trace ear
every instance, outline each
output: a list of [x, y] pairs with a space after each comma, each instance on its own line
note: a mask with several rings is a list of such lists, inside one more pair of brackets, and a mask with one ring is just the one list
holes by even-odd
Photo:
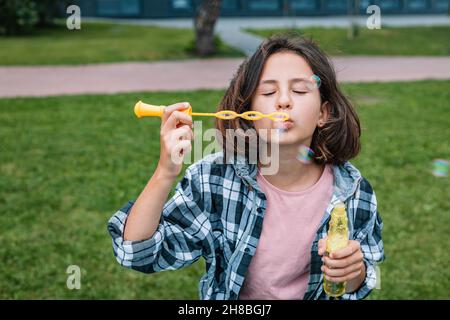
[[327, 101], [323, 103], [320, 108], [319, 117], [317, 125], [319, 128], [323, 127], [328, 120], [331, 104]]

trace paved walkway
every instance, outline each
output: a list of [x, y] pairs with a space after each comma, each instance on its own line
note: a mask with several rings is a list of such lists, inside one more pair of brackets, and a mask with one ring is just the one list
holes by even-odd
[[[100, 93], [113, 93], [147, 91], [161, 91], [211, 89], [219, 89], [226, 88], [242, 59], [207, 59], [203, 60], [170, 61], [147, 63], [123, 63], [71, 66], [31, 67], [0, 67], [0, 97], [39, 96], [47, 96], [67, 94]], [[333, 58], [339, 81], [345, 82], [404, 81], [427, 79], [450, 79], [450, 57], [380, 57], [359, 56], [355, 57], [341, 57]]]

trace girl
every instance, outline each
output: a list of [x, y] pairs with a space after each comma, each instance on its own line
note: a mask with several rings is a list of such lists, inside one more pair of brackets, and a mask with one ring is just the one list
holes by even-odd
[[[177, 184], [174, 196], [165, 203], [172, 186], [182, 167], [170, 157], [175, 153], [188, 151], [193, 138], [191, 117], [181, 111], [190, 104], [178, 103], [166, 108], [162, 121], [160, 159], [155, 172], [135, 202], [130, 202], [112, 216], [108, 224], [108, 229], [113, 241], [114, 254], [121, 265], [146, 273], [178, 269], [190, 264], [203, 256], [206, 261], [206, 272], [199, 282], [199, 299], [328, 299], [323, 290], [323, 276], [333, 282], [346, 282], [346, 292], [342, 299], [361, 299], [367, 296], [376, 284], [375, 265], [384, 260], [383, 243], [381, 237], [382, 221], [378, 213], [375, 195], [369, 183], [348, 160], [356, 156], [360, 149], [360, 124], [353, 107], [338, 87], [334, 70], [326, 55], [310, 40], [299, 37], [278, 36], [266, 40], [249, 59], [240, 66], [221, 102], [219, 110], [230, 109], [240, 113], [251, 110], [266, 113], [280, 111], [289, 114], [289, 121], [277, 122], [266, 119], [251, 121], [238, 118], [234, 120], [217, 120], [216, 125], [228, 147], [230, 130], [253, 128], [259, 133], [263, 130], [278, 129], [279, 166], [275, 174], [263, 174], [268, 160], [259, 154], [257, 163], [250, 163], [248, 153], [237, 150], [236, 160], [226, 162], [228, 150], [207, 156], [189, 167], [181, 181]], [[324, 255], [328, 221], [332, 210], [338, 202], [344, 202], [347, 210], [350, 240], [347, 247], [329, 256]], [[299, 152], [313, 157], [311, 161], [299, 156]], [[273, 145], [273, 138], [269, 135], [264, 143]]]

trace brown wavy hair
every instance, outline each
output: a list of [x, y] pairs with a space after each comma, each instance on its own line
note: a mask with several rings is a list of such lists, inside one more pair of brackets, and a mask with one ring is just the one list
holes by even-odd
[[[338, 165], [342, 164], [346, 161], [357, 156], [360, 150], [360, 139], [361, 131], [359, 119], [351, 103], [342, 92], [338, 85], [334, 68], [327, 55], [310, 39], [297, 35], [283, 34], [268, 38], [257, 48], [256, 52], [242, 63], [235, 74], [218, 107], [218, 111], [227, 109], [240, 113], [251, 110], [251, 102], [259, 83], [264, 64], [271, 55], [278, 52], [294, 52], [306, 60], [315, 75], [319, 76], [321, 80], [320, 90], [321, 103], [328, 101], [329, 113], [328, 119], [323, 127], [316, 127], [310, 147], [315, 153], [314, 161], [319, 164], [328, 163]], [[233, 120], [226, 120], [216, 119], [216, 128], [220, 131], [224, 144], [227, 140], [226, 129], [244, 129], [253, 128], [252, 121], [237, 118]]]

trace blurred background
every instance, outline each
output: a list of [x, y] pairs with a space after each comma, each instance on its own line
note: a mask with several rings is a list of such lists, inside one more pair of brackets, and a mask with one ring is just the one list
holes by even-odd
[[[115, 260], [106, 227], [108, 219], [129, 200], [135, 199], [151, 176], [159, 158], [159, 118], [137, 119], [133, 113], [134, 104], [139, 100], [158, 105], [189, 101], [196, 112], [214, 112], [237, 67], [268, 35], [289, 32], [312, 38], [328, 53], [334, 63], [340, 84], [355, 105], [362, 124], [362, 153], [352, 161], [372, 184], [377, 195], [379, 210], [384, 222], [383, 237], [387, 259], [380, 267], [380, 286], [367, 299], [449, 299], [449, 269], [450, 185], [448, 173], [450, 154], [450, 41], [449, 0], [388, 0], [384, 1], [354, 0], [110, 0], [74, 1], [0, 0], [0, 299], [198, 299], [198, 281], [206, 269], [203, 258], [185, 269], [146, 275], [119, 266]], [[80, 272], [80, 289], [70, 286], [72, 271], [74, 265]], [[203, 129], [213, 127], [213, 119], [204, 118]]]

